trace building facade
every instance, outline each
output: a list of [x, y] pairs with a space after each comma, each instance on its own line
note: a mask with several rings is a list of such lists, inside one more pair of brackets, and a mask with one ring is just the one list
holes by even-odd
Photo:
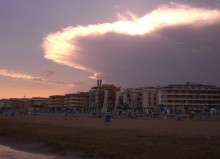
[[4, 99], [0, 100], [0, 108], [3, 110], [16, 110], [20, 108], [21, 104], [20, 99], [16, 98], [12, 98], [8, 99]]
[[48, 98], [34, 97], [32, 98], [18, 98], [4, 99], [0, 100], [0, 109], [4, 111], [18, 111], [22, 113], [26, 113], [34, 111], [39, 111], [44, 112], [44, 109], [47, 107], [48, 103]]
[[128, 88], [123, 90], [123, 104], [133, 108], [135, 109], [139, 109], [155, 107], [158, 106], [159, 102], [159, 100], [158, 91], [159, 87], [139, 87], [137, 88]]
[[215, 86], [210, 85], [194, 84], [188, 82], [185, 84], [179, 85], [175, 85], [173, 84], [160, 88], [159, 93], [159, 98], [160, 104], [165, 106], [168, 107], [182, 107], [185, 109], [197, 109], [206, 107], [211, 108], [217, 105], [220, 105], [220, 88]]
[[57, 112], [62, 111], [62, 109], [64, 106], [64, 96], [62, 95], [52, 95], [54, 96], [50, 96], [49, 98], [48, 109], [49, 107], [50, 111], [54, 111]]
[[78, 93], [66, 94], [64, 98], [64, 106], [66, 109], [76, 112], [74, 111], [81, 112], [86, 112], [84, 111], [88, 110], [89, 104], [89, 93], [87, 92], [80, 92]]
[[113, 85], [107, 84], [102, 85], [102, 81], [100, 80], [97, 81], [97, 85], [96, 87], [92, 87], [89, 92], [89, 111], [99, 112], [101, 111], [105, 112], [107, 111], [111, 111], [115, 109], [119, 104], [120, 91], [120, 87], [117, 87]]

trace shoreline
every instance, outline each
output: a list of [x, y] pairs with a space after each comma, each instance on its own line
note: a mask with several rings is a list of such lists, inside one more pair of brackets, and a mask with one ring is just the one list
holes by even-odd
[[0, 158], [3, 159], [12, 159], [10, 158], [17, 159], [38, 159], [36, 158], [41, 159], [55, 159], [55, 156], [53, 155], [48, 155], [39, 153], [35, 153], [21, 150], [19, 150], [12, 146], [13, 147], [11, 147], [4, 145], [0, 144]]
[[47, 147], [43, 144], [45, 143], [40, 143], [34, 142], [28, 141], [30, 142], [19, 141], [15, 139], [11, 139], [7, 137], [0, 136], [0, 145], [4, 146], [16, 151], [20, 151], [26, 153], [30, 153], [36, 155], [40, 155], [54, 159], [81, 159], [74, 156], [72, 155], [74, 154], [69, 154], [55, 153], [51, 151], [50, 147]]
[[8, 137], [0, 136], [0, 145], [2, 145], [10, 148], [15, 150], [27, 152], [32, 153], [49, 155], [53, 155], [48, 148], [44, 147], [42, 142], [40, 145], [40, 143], [23, 141], [20, 141], [16, 139], [12, 139]]

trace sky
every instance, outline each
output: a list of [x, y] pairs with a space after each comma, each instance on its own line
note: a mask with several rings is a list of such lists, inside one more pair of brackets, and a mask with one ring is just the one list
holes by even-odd
[[111, 0], [106, 1], [100, 0], [40, 0], [36, 1], [24, 0], [15, 1], [13, 0], [0, 0], [0, 83], [1, 87], [0, 98], [47, 97], [51, 95], [60, 95], [82, 91], [87, 91], [96, 84], [96, 79], [102, 79], [103, 83], [116, 85], [123, 88], [157, 86], [165, 86], [169, 84], [183, 84], [187, 82], [220, 86], [220, 36], [220, 0], [140, 0], [136, 1], [132, 0]]

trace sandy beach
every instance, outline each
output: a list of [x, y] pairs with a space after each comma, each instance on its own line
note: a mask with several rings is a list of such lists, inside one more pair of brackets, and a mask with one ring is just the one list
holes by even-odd
[[89, 158], [102, 159], [106, 158], [113, 159], [160, 159], [177, 158], [181, 159], [212, 158], [219, 158], [220, 154], [220, 120], [197, 120], [179, 121], [175, 119], [156, 119], [152, 120], [142, 119], [111, 119], [111, 123], [105, 123], [103, 118], [96, 118], [89, 116], [69, 116], [23, 115], [12, 117], [0, 115], [0, 144], [7, 145], [17, 149], [46, 154], [55, 155], [61, 158], [73, 158], [77, 157], [82, 158]]

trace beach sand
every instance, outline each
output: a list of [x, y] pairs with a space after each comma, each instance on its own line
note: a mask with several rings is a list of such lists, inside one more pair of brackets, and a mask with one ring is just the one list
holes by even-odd
[[6, 117], [2, 115], [0, 117], [0, 143], [19, 149], [33, 152], [37, 152], [59, 156], [57, 158], [73, 158], [77, 157], [82, 158], [89, 158], [102, 159], [106, 158], [113, 159], [169, 159], [167, 158], [191, 159], [220, 158], [220, 120], [197, 120], [179, 121], [175, 119], [156, 119], [152, 120], [140, 119], [111, 119], [111, 123], [105, 123], [103, 118], [96, 118], [89, 116], [78, 116], [28, 115], [24, 115], [12, 117]]

